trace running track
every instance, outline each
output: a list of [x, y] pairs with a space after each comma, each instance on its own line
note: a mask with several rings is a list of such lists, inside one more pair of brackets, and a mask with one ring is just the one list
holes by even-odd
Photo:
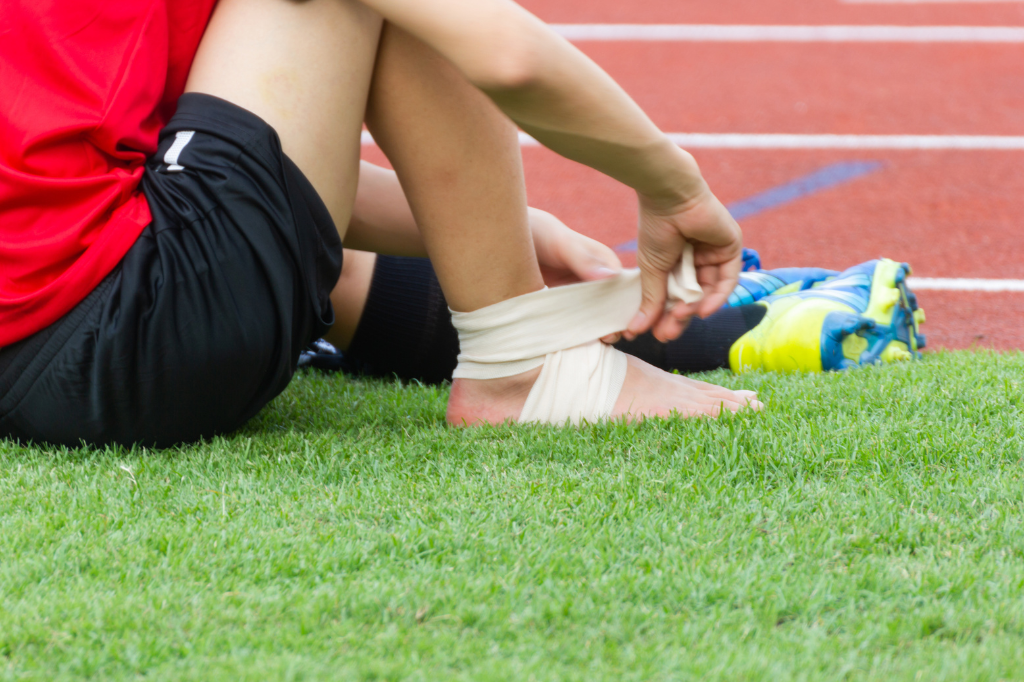
[[[1024, 1], [866, 0], [525, 0], [521, 3], [547, 21], [581, 36], [596, 28], [614, 39], [573, 41], [615, 77], [666, 132], [740, 134], [730, 138], [713, 135], [689, 145], [715, 192], [742, 221], [746, 245], [758, 250], [766, 267], [817, 266], [840, 269], [880, 255], [912, 263], [915, 275], [938, 287], [950, 286], [932, 278], [952, 278], [968, 290], [919, 290], [930, 348], [1023, 348], [1024, 340], [1024, 243], [1019, 237], [1024, 214], [1024, 30], [1011, 31], [991, 43], [991, 31], [965, 31], [953, 42], [934, 37], [949, 34], [919, 27], [1024, 27]], [[633, 263], [629, 241], [635, 237], [635, 205], [631, 192], [595, 172], [562, 159], [538, 146], [523, 148], [531, 204], [555, 213], [571, 226], [620, 249], [625, 262]], [[967, 278], [1004, 280], [1014, 291], [994, 293], [978, 290]], [[805, 38], [809, 30], [784, 27], [847, 27], [829, 33], [847, 38]], [[780, 149], [778, 134], [792, 135]], [[639, 31], [623, 24], [653, 26]]]

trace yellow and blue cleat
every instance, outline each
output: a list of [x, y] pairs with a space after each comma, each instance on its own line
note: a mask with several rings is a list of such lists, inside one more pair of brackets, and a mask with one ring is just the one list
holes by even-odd
[[[751, 298], [768, 309], [762, 321], [733, 344], [728, 361], [736, 374], [756, 370], [820, 372], [842, 370], [861, 365], [910, 359], [921, 356], [919, 350], [925, 346], [925, 338], [918, 331], [925, 318], [913, 293], [907, 288], [906, 279], [910, 272], [909, 266], [887, 259], [869, 261], [840, 273], [812, 268], [793, 268], [742, 274], [775, 277], [780, 283], [769, 296], [758, 297], [759, 290], [751, 292]], [[734, 295], [742, 298], [743, 280]], [[799, 275], [801, 270], [808, 276], [788, 282]]]
[[819, 282], [838, 276], [841, 272], [820, 268], [807, 268], [793, 267], [762, 270], [760, 257], [757, 251], [745, 247], [742, 252], [742, 268], [737, 285], [727, 301], [726, 306], [735, 307], [754, 303], [770, 295], [792, 293], [810, 288]]
[[737, 285], [730, 295], [726, 305], [730, 307], [745, 305], [759, 301], [770, 295], [779, 295], [801, 291], [810, 288], [820, 282], [838, 276], [840, 272], [819, 268], [806, 268], [793, 267], [768, 270], [745, 271], [740, 273]]

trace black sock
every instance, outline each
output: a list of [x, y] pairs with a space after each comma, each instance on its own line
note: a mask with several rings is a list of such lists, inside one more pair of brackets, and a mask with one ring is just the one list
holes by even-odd
[[416, 379], [428, 383], [438, 383], [450, 378], [456, 365], [459, 348], [457, 333], [451, 323], [449, 310], [429, 259], [378, 256], [365, 307], [355, 334], [345, 355], [355, 361], [363, 373], [379, 376], [395, 375], [404, 380]]
[[766, 312], [766, 308], [757, 304], [722, 309], [704, 319], [693, 317], [681, 337], [667, 343], [661, 343], [648, 332], [632, 341], [623, 340], [615, 344], [616, 348], [662, 369], [669, 370], [678, 370], [683, 373], [708, 371], [729, 366], [728, 359], [731, 346], [742, 336], [760, 322]]
[[[457, 363], [458, 340], [444, 296], [428, 259], [378, 256], [365, 308], [350, 347], [344, 354], [364, 373], [379, 376], [396, 375], [405, 380], [417, 379], [426, 383], [436, 383], [449, 379]], [[706, 319], [693, 318], [680, 338], [664, 345], [648, 333], [631, 342], [621, 341], [615, 347], [662, 369], [686, 372], [706, 371], [728, 366], [729, 349], [735, 341], [760, 322], [765, 313], [764, 306], [753, 304], [720, 310]]]

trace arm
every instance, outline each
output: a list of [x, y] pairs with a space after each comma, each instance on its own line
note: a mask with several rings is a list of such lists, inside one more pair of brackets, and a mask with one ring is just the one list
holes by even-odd
[[395, 172], [360, 160], [358, 185], [350, 223], [345, 238], [345, 248], [382, 253], [388, 255], [426, 257], [427, 253], [420, 233], [407, 200]]
[[[636, 334], [647, 329], [660, 318], [665, 298], [666, 273], [679, 259], [686, 238], [695, 243], [699, 276], [708, 296], [698, 309], [704, 314], [720, 307], [738, 276], [741, 250], [739, 228], [707, 187], [693, 158], [670, 141], [610, 77], [582, 53], [517, 4], [507, 0], [361, 0], [395, 25], [412, 33], [446, 57], [527, 132], [554, 151], [606, 173], [637, 190], [641, 210], [638, 261], [644, 272], [644, 305], [629, 329]], [[658, 327], [662, 337], [675, 336], [683, 329], [680, 321], [697, 310], [693, 307], [676, 307], [673, 320], [665, 319]]]

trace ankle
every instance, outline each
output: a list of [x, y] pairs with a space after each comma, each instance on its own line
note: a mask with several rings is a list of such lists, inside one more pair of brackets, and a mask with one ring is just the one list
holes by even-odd
[[518, 420], [531, 389], [539, 376], [542, 368], [539, 367], [517, 375], [495, 379], [483, 380], [462, 378], [453, 380], [446, 417], [449, 423], [456, 426], [465, 426], [484, 423], [497, 424]]

